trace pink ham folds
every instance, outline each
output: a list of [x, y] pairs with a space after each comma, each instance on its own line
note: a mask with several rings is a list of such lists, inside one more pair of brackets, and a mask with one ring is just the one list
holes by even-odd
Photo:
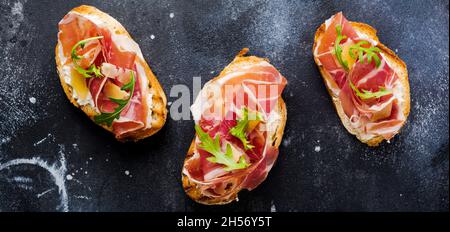
[[[195, 153], [185, 161], [183, 172], [197, 187], [203, 196], [223, 202], [229, 202], [242, 189], [252, 190], [264, 181], [278, 156], [278, 146], [275, 146], [270, 136], [274, 134], [276, 130], [277, 120], [283, 120], [277, 107], [281, 98], [281, 94], [287, 82], [285, 78], [270, 64], [264, 59], [253, 57], [237, 57], [218, 77], [206, 84], [195, 101], [191, 108], [196, 124], [196, 137], [193, 145]], [[205, 144], [218, 138], [215, 150]], [[230, 161], [221, 163], [219, 153], [227, 155]], [[253, 58], [252, 63], [244, 59]], [[238, 133], [241, 128], [243, 133]]]
[[72, 91], [79, 105], [88, 105], [97, 111], [94, 120], [97, 124], [110, 128], [118, 139], [124, 138], [136, 131], [150, 127], [151, 123], [148, 119], [151, 112], [151, 95], [148, 88], [148, 79], [142, 63], [145, 62], [137, 44], [131, 40], [126, 32], [111, 31], [96, 14], [82, 14], [71, 10], [59, 23], [58, 41], [60, 45], [58, 49], [64, 66], [63, 70], [67, 70], [66, 83], [72, 87]]
[[326, 83], [331, 91], [333, 96], [339, 99], [343, 109], [350, 122], [351, 126], [369, 139], [376, 136], [381, 136], [387, 140], [391, 139], [399, 131], [406, 119], [404, 115], [401, 111], [401, 105], [403, 100], [401, 96], [402, 90], [402, 84], [394, 70], [392, 69], [383, 55], [377, 47], [377, 42], [359, 35], [352, 25], [340, 12], [333, 16], [325, 22], [325, 30], [322, 37], [318, 40], [314, 53], [316, 59], [326, 72], [324, 76]]

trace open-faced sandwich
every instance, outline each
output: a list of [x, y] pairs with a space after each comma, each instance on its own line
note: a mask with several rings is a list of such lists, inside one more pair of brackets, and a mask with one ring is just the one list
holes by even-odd
[[164, 125], [167, 113], [166, 106], [166, 97], [159, 83], [146, 62], [138, 45], [119, 22], [107, 14], [91, 6], [80, 6], [70, 11], [59, 23], [58, 41], [55, 52], [57, 68], [61, 84], [68, 98], [76, 107], [80, 108], [97, 124], [114, 134], [119, 141], [142, 139], [156, 133]]
[[361, 141], [371, 146], [376, 146], [384, 140], [389, 140], [396, 135], [405, 123], [410, 110], [410, 92], [406, 65], [394, 52], [379, 42], [375, 29], [366, 24], [348, 21], [341, 12], [333, 16], [320, 26], [316, 32], [313, 49], [314, 59], [319, 68], [324, 81], [340, 118], [347, 130]]
[[278, 156], [278, 148], [281, 142], [286, 120], [286, 107], [281, 94], [287, 82], [277, 69], [264, 59], [253, 56], [244, 56], [248, 49], [244, 49], [219, 75], [205, 84], [191, 108], [192, 114], [194, 118], [196, 135], [191, 144], [184, 163], [182, 174], [183, 187], [188, 196], [197, 202], [204, 204], [225, 204], [237, 199], [238, 192], [243, 189], [252, 190], [264, 181]]

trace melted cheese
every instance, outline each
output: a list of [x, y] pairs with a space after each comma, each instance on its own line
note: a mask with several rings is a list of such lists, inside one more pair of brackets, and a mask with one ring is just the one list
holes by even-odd
[[352, 40], [346, 40], [348, 41], [341, 45], [342, 49], [342, 59], [347, 62], [349, 68], [351, 69], [356, 61], [356, 59], [352, 58], [350, 54], [350, 48], [354, 43], [353, 44]]
[[74, 98], [76, 98], [78, 103], [81, 105], [85, 104], [85, 102], [89, 102], [90, 94], [89, 88], [87, 87], [86, 80], [82, 75], [78, 73], [75, 69], [71, 68], [71, 81], [70, 85], [72, 86], [72, 92], [75, 93]]
[[59, 42], [58, 53], [59, 58], [62, 66], [59, 74], [63, 76], [64, 82], [72, 88], [72, 98], [76, 100], [78, 104], [82, 106], [85, 105], [89, 105], [95, 108], [94, 104], [93, 99], [88, 88], [85, 79], [77, 71], [73, 69], [72, 64], [66, 64], [67, 60], [67, 57], [65, 57], [62, 50], [61, 41], [57, 41]]
[[109, 98], [121, 99], [125, 99], [128, 97], [128, 93], [126, 91], [120, 90], [122, 89], [118, 86], [110, 82], [106, 82], [106, 83], [103, 90], [104, 94]]

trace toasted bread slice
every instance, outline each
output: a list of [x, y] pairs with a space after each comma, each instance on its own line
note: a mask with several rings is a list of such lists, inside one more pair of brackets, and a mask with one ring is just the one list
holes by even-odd
[[[391, 50], [380, 42], [376, 34], [376, 30], [370, 26], [366, 24], [358, 22], [350, 22], [353, 28], [359, 33], [377, 42], [376, 48], [378, 47], [392, 69], [396, 72], [403, 87], [403, 92], [404, 102], [401, 108], [406, 120], [410, 111], [410, 90], [408, 78], [408, 73], [406, 64]], [[361, 142], [365, 143], [369, 146], [377, 146], [385, 139], [380, 135], [375, 136], [368, 138], [352, 127], [348, 118], [344, 111], [340, 101], [339, 96], [335, 95], [328, 84], [325, 84], [334, 104], [337, 112], [343, 124], [348, 131], [349, 132], [357, 137]], [[326, 27], [325, 23], [323, 23], [316, 32], [314, 40], [313, 53], [318, 45], [318, 42], [325, 31]], [[314, 55], [314, 59], [319, 69], [325, 83], [327, 83], [326, 77], [331, 78], [328, 73], [320, 64], [318, 58]]]
[[[136, 62], [138, 62], [142, 65], [148, 80], [149, 95], [151, 94], [152, 103], [149, 107], [151, 111], [151, 125], [147, 127], [127, 133], [122, 136], [116, 137], [119, 141], [136, 141], [152, 135], [161, 129], [165, 123], [167, 115], [167, 111], [166, 106], [167, 102], [165, 94], [160, 84], [143, 57], [139, 47], [135, 46], [134, 48], [137, 55], [136, 58]], [[69, 13], [75, 13], [92, 18], [94, 18], [111, 32], [111, 34], [124, 35], [127, 41], [134, 44], [136, 44], [124, 27], [116, 20], [107, 14], [91, 6], [82, 5], [71, 10]], [[81, 109], [94, 122], [94, 116], [98, 115], [95, 108], [88, 104], [80, 105], [73, 96], [73, 87], [66, 83], [63, 68], [64, 64], [61, 62], [66, 59], [59, 50], [62, 42], [58, 38], [58, 43], [55, 50], [55, 56], [60, 82], [67, 97], [74, 106]], [[101, 126], [112, 133], [113, 128], [103, 124]]]
[[[231, 195], [225, 198], [214, 198], [207, 196], [203, 195], [199, 189], [196, 183], [190, 180], [189, 177], [182, 172], [182, 184], [185, 191], [188, 196], [195, 201], [201, 204], [208, 205], [221, 205], [229, 203], [233, 201], [238, 200], [238, 191]], [[271, 126], [274, 128], [276, 128], [267, 138], [271, 140], [270, 142], [277, 150], [281, 143], [287, 118], [286, 106], [284, 100], [280, 97], [277, 102], [275, 110], [280, 116]], [[254, 56], [243, 56], [249, 49], [244, 49], [234, 60], [231, 64], [226, 67], [220, 74], [209, 82], [214, 82], [216, 81], [231, 71], [238, 69], [239, 65], [242, 63], [250, 64], [259, 62], [262, 59]], [[186, 165], [187, 160], [193, 156], [196, 152], [195, 143], [195, 136], [186, 155], [185, 161], [183, 166]]]

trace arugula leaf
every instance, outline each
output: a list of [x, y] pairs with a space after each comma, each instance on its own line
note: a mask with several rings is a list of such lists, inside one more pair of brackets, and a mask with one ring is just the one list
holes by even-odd
[[93, 37], [82, 40], [76, 43], [72, 48], [71, 53], [71, 57], [74, 62], [74, 66], [75, 70], [81, 74], [84, 78], [91, 78], [93, 74], [96, 77], [103, 77], [102, 73], [101, 73], [99, 68], [94, 64], [93, 64], [88, 68], [90, 69], [84, 69], [79, 66], [75, 61], [81, 59], [82, 57], [77, 55], [77, 48], [81, 46], [82, 50], [87, 42], [103, 38], [103, 36], [96, 36], [98, 37]]
[[371, 44], [367, 41], [361, 41], [349, 47], [349, 55], [356, 60], [355, 49], [358, 54], [359, 60], [361, 63], [365, 63], [364, 62], [363, 56], [365, 52], [367, 58], [366, 63], [371, 63], [373, 59], [377, 68], [381, 65], [381, 61], [377, 53], [379, 53], [382, 51], [378, 48], [373, 46], [366, 48], [361, 46], [364, 45]]
[[[248, 127], [250, 121], [249, 118], [249, 111], [247, 107], [243, 107], [242, 110], [242, 118], [237, 120], [237, 125], [234, 127], [230, 129], [230, 134], [239, 139], [243, 143], [245, 151], [246, 150], [254, 148], [254, 146], [250, 144], [246, 137], [246, 131]], [[257, 112], [256, 114], [252, 114], [252, 120], [254, 117], [254, 120], [260, 121], [262, 120], [260, 114]]]
[[75, 70], [79, 73], [85, 78], [91, 78], [93, 74], [96, 77], [103, 77], [103, 74], [101, 73], [99, 68], [94, 64], [91, 65], [87, 70], [82, 68], [79, 66], [75, 64], [74, 66]]
[[357, 88], [353, 85], [353, 83], [349, 80], [350, 87], [354, 90], [357, 96], [364, 100], [372, 98], [379, 98], [381, 97], [392, 93], [392, 90], [388, 89], [386, 89], [383, 87], [379, 87], [379, 91], [375, 92], [373, 92], [366, 90], [362, 89], [362, 92]]
[[225, 153], [222, 153], [219, 139], [221, 138], [217, 134], [213, 140], [209, 134], [203, 131], [199, 125], [195, 125], [195, 129], [199, 139], [202, 142], [198, 145], [202, 149], [213, 155], [213, 156], [206, 158], [209, 162], [221, 164], [225, 165], [224, 171], [230, 171], [239, 169], [243, 169], [249, 166], [250, 164], [246, 162], [244, 156], [241, 156], [237, 163], [234, 161], [231, 146], [230, 144], [227, 144]]
[[87, 42], [88, 42], [99, 39], [103, 39], [105, 37], [101, 36], [96, 36], [98, 37], [93, 37], [82, 40], [76, 43], [73, 47], [71, 51], [71, 56], [72, 60], [79, 60], [83, 57], [78, 56], [77, 53], [76, 49], [79, 47], [81, 47], [83, 49]]
[[92, 72], [96, 77], [102, 77], [103, 75], [98, 67], [94, 64], [93, 64], [88, 71]]
[[120, 114], [128, 104], [133, 95], [134, 91], [135, 83], [134, 71], [131, 71], [131, 78], [130, 82], [126, 84], [121, 87], [121, 90], [129, 90], [129, 95], [127, 99], [122, 99], [110, 98], [110, 100], [118, 105], [119, 106], [114, 109], [114, 112], [109, 112], [107, 113], [103, 112], [99, 115], [94, 116], [94, 121], [98, 124], [106, 124], [107, 126], [111, 126], [114, 119], [118, 119], [120, 118]]
[[342, 59], [342, 47], [340, 46], [340, 42], [348, 37], [344, 35], [342, 35], [342, 26], [340, 25], [336, 25], [336, 29], [337, 35], [334, 46], [333, 55], [334, 53], [338, 61], [343, 67], [347, 72], [349, 70], [348, 63], [348, 62]]

